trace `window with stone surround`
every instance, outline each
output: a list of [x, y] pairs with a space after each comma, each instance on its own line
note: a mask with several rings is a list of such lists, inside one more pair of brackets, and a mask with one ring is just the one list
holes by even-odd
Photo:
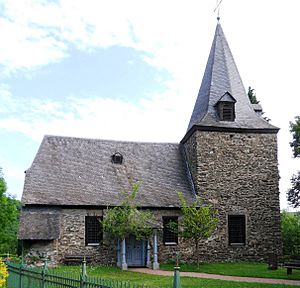
[[85, 219], [85, 242], [86, 246], [88, 246], [99, 245], [100, 243], [103, 239], [103, 233], [100, 224], [100, 220], [102, 220], [102, 217], [98, 216], [86, 216]]
[[170, 223], [173, 223], [178, 224], [178, 217], [176, 216], [164, 216], [163, 219], [163, 243], [166, 245], [174, 245], [178, 244], [178, 233], [174, 232], [170, 227]]
[[246, 219], [245, 215], [228, 215], [228, 225], [229, 241], [229, 245], [245, 245], [246, 241]]

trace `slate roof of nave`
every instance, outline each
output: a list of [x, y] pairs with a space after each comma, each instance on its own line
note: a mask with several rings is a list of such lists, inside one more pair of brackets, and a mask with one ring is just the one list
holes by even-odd
[[[39, 205], [80, 205], [113, 206], [119, 205], [122, 199], [121, 193], [130, 190], [132, 185], [135, 181], [141, 181], [140, 188], [136, 200], [138, 205], [142, 207], [179, 207], [177, 192], [181, 191], [189, 202], [194, 201], [194, 195], [185, 160], [180, 144], [168, 143], [151, 143], [116, 141], [67, 137], [51, 136], [45, 136], [41, 144], [37, 154], [31, 166], [26, 172], [22, 203], [26, 205], [32, 204]], [[123, 164], [112, 163], [111, 156], [118, 151], [123, 157]]]

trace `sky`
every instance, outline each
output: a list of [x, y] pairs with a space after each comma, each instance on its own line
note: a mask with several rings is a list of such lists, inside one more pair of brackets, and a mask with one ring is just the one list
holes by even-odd
[[[216, 0], [153, 0], [149, 1], [143, 0], [0, 0], [0, 162], [8, 187], [8, 192], [20, 199], [24, 181], [24, 171], [30, 167], [44, 135], [56, 135], [121, 140], [160, 142], [179, 142], [185, 134], [201, 82], [217, 22]], [[300, 112], [299, 77], [300, 58], [299, 21], [300, 0], [223, 0], [219, 10], [220, 21], [246, 89], [250, 86], [254, 88], [258, 99], [271, 123], [281, 129], [278, 135], [278, 154], [280, 177], [281, 209], [290, 209], [286, 200], [286, 192], [290, 185], [290, 177], [300, 169], [300, 159], [293, 159], [289, 143], [291, 139], [289, 124]]]

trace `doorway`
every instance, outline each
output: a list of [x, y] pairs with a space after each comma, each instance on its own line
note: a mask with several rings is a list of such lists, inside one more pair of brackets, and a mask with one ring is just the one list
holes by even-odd
[[137, 240], [134, 235], [133, 237], [132, 235], [127, 238], [126, 239], [126, 257], [127, 265], [133, 267], [145, 267], [146, 265], [146, 242], [143, 240]]

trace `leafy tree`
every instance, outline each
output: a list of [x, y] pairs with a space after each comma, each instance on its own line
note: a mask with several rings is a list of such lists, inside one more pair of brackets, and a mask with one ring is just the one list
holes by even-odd
[[249, 86], [248, 89], [248, 95], [249, 99], [252, 104], [258, 104], [259, 102], [256, 97], [256, 93], [253, 91], [256, 90], [250, 87], [252, 86]]
[[16, 253], [17, 245], [17, 239], [18, 223], [20, 206], [20, 202], [10, 195], [6, 195], [7, 186], [0, 167], [0, 253]]
[[295, 213], [289, 213], [285, 211], [284, 210], [281, 214], [281, 226], [283, 245], [283, 252], [286, 257], [299, 257], [300, 253], [300, 215]]
[[292, 187], [288, 190], [287, 195], [287, 199], [290, 205], [295, 208], [300, 207], [300, 171], [298, 171], [298, 174], [292, 176], [291, 181]]
[[[292, 176], [291, 181], [292, 187], [288, 190], [287, 194], [287, 198], [290, 205], [295, 208], [300, 207], [300, 171], [298, 171], [297, 174]], [[291, 131], [293, 137], [293, 141], [289, 143], [292, 149], [294, 158], [300, 158], [300, 116], [295, 117], [295, 123], [291, 122], [290, 123], [290, 133]]]
[[186, 239], [190, 239], [194, 242], [196, 255], [197, 255], [197, 264], [199, 264], [199, 244], [201, 240], [206, 239], [210, 237], [217, 227], [218, 222], [217, 215], [217, 211], [210, 206], [204, 206], [201, 201], [200, 197], [196, 196], [196, 200], [190, 206], [186, 201], [182, 193], [177, 193], [181, 203], [181, 208], [182, 216], [179, 222], [178, 227], [176, 223], [170, 223], [170, 227], [174, 232], [178, 232], [178, 235]]
[[290, 123], [290, 132], [291, 132], [293, 137], [293, 141], [289, 143], [293, 151], [293, 155], [295, 158], [300, 156], [300, 116], [296, 116], [298, 117], [295, 117], [295, 123], [291, 122]]
[[132, 191], [123, 193], [123, 199], [121, 205], [113, 208], [108, 208], [104, 218], [101, 222], [102, 227], [104, 232], [106, 232], [110, 235], [119, 239], [123, 240], [130, 235], [134, 235], [138, 239], [146, 239], [150, 236], [152, 232], [152, 228], [151, 224], [153, 221], [153, 217], [150, 211], [145, 211], [139, 210], [135, 202], [135, 201], [140, 184], [141, 183], [137, 182], [132, 185]]

